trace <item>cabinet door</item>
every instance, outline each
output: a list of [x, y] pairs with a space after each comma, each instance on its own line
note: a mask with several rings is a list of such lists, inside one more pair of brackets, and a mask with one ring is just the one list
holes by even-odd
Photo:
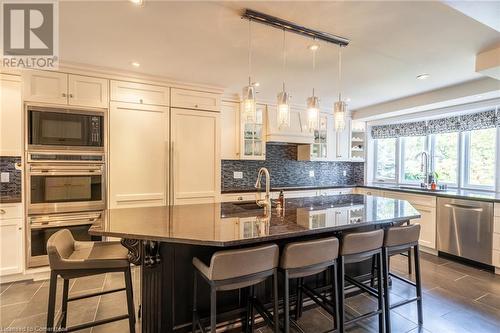
[[0, 74], [0, 81], [0, 155], [5, 156], [21, 156], [23, 151], [22, 143], [23, 123], [22, 118], [23, 114], [22, 101], [22, 95], [21, 80], [19, 76]]
[[45, 71], [28, 70], [24, 74], [23, 83], [24, 81], [24, 99], [27, 101], [61, 104], [67, 105], [68, 101], [68, 97], [67, 93], [68, 89], [68, 75], [64, 73]]
[[174, 204], [181, 204], [215, 202], [220, 200], [220, 119], [219, 113], [173, 108], [171, 112], [171, 177], [172, 199]]
[[240, 126], [241, 130], [239, 134], [240, 140], [239, 139], [241, 150], [240, 155], [240, 159], [255, 160], [265, 160], [266, 142], [266, 105], [258, 104], [256, 108], [256, 112], [255, 119], [247, 119], [246, 120], [240, 109], [240, 115], [241, 121]]
[[110, 83], [111, 91], [111, 100], [116, 101], [143, 104], [155, 105], [168, 106], [170, 101], [169, 94], [169, 87], [150, 85], [138, 83], [122, 81], [116, 81], [112, 80]]
[[219, 112], [221, 107], [221, 98], [219, 94], [204, 92], [190, 90], [184, 89], [172, 88], [171, 90], [172, 106], [174, 107], [201, 110], [215, 111]]
[[167, 204], [168, 146], [168, 108], [164, 107], [112, 102], [110, 110], [110, 128], [109, 132], [110, 142], [109, 167], [110, 186], [109, 195], [110, 208], [149, 206], [159, 206]]
[[334, 138], [334, 160], [345, 161], [350, 159], [350, 150], [351, 146], [350, 141], [351, 137], [350, 130], [350, 120], [349, 117], [346, 121], [346, 127], [343, 131], [339, 132], [340, 131], [335, 131], [335, 127], [333, 130]]
[[234, 160], [239, 159], [239, 143], [240, 131], [239, 120], [240, 118], [239, 113], [240, 103], [234, 102], [229, 102], [223, 101], [221, 109], [221, 159]]
[[69, 104], [76, 106], [89, 107], [108, 108], [109, 98], [109, 91], [108, 87], [109, 81], [106, 79], [75, 75], [69, 75]]
[[22, 219], [18, 218], [16, 219], [4, 219], [0, 220], [0, 276], [11, 274], [21, 273], [23, 269], [23, 234]]
[[412, 221], [412, 223], [420, 223], [421, 227], [419, 242], [420, 245], [433, 249], [436, 249], [436, 209], [433, 207], [423, 206], [412, 204], [413, 207], [421, 213], [421, 218]]

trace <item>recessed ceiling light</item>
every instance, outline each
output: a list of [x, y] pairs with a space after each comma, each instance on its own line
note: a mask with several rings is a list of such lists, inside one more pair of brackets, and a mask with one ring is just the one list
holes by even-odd
[[430, 76], [430, 74], [424, 73], [425, 74], [421, 74], [416, 77], [416, 79], [421, 80], [425, 80], [429, 78]]
[[132, 66], [137, 68], [140, 67], [140, 63], [135, 61], [131, 62], [131, 64]]
[[138, 6], [143, 6], [144, 2], [144, 0], [129, 0], [129, 1]]
[[351, 101], [351, 97], [350, 99], [349, 97], [345, 99], [346, 102], [350, 102]]
[[313, 44], [309, 46], [308, 49], [312, 51], [315, 51], [319, 49], [319, 45], [317, 44]]
[[259, 87], [260, 85], [260, 83], [258, 82], [254, 82], [251, 84], [255, 87]]

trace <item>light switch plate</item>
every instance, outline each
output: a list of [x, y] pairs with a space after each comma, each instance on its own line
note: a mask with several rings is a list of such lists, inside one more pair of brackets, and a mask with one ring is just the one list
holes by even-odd
[[0, 180], [2, 183], [6, 183], [10, 182], [10, 174], [7, 172], [1, 172]]
[[343, 170], [343, 176], [346, 176], [347, 175], [347, 171], [345, 170]]
[[233, 178], [236, 179], [242, 179], [243, 177], [243, 172], [235, 172], [237, 171], [233, 172]]
[[310, 170], [309, 173], [309, 177], [314, 177], [315, 175], [314, 170]]

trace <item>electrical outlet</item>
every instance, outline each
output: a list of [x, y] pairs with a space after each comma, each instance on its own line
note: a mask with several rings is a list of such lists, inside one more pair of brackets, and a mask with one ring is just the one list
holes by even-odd
[[233, 172], [233, 178], [236, 179], [242, 179], [243, 177], [243, 172]]
[[0, 176], [0, 180], [2, 183], [6, 183], [10, 182], [10, 174], [7, 172], [1, 172]]
[[310, 178], [315, 177], [315, 175], [314, 170], [310, 170], [309, 173], [309, 177], [312, 177]]
[[347, 176], [347, 171], [345, 170], [343, 170], [343, 176]]

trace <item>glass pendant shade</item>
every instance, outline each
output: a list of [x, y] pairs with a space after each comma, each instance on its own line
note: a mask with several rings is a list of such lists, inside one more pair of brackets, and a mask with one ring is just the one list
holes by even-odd
[[338, 131], [344, 131], [346, 127], [347, 105], [346, 103], [340, 100], [334, 104], [334, 120], [335, 130]]
[[320, 110], [319, 105], [319, 101], [318, 97], [314, 96], [307, 98], [307, 104], [308, 124], [308, 128], [310, 132], [312, 132], [318, 129], [319, 129], [319, 112]]
[[288, 93], [283, 90], [283, 91], [278, 94], [277, 103], [277, 118], [278, 128], [286, 128], [290, 127], [290, 110], [289, 97]]
[[249, 85], [243, 88], [242, 97], [243, 95], [242, 104], [244, 118], [246, 121], [251, 122], [255, 121], [256, 115], [256, 107], [255, 92], [255, 88], [253, 85], [249, 84]]

